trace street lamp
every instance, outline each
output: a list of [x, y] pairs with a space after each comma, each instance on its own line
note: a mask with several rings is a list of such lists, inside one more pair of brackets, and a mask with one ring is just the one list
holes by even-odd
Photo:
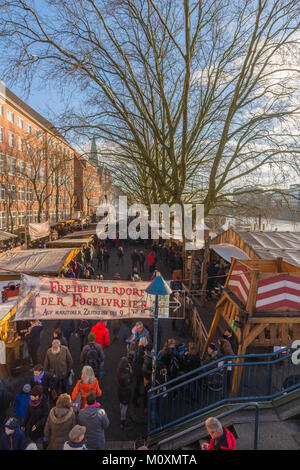
[[170, 295], [172, 292], [172, 290], [164, 280], [160, 274], [158, 273], [152, 282], [145, 290], [149, 295], [155, 295], [155, 301], [154, 324], [154, 354], [153, 358], [152, 381], [152, 387], [155, 387], [156, 377], [157, 350], [158, 328], [158, 320], [159, 298], [160, 295]]

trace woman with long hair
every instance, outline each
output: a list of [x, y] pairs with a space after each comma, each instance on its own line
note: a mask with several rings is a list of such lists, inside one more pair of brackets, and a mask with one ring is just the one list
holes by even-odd
[[85, 365], [82, 370], [81, 379], [77, 383], [74, 388], [72, 394], [72, 401], [76, 401], [78, 394], [81, 393], [81, 404], [80, 409], [85, 408], [87, 404], [86, 402], [86, 398], [89, 393], [93, 391], [96, 393], [96, 397], [99, 398], [102, 396], [102, 390], [100, 389], [98, 381], [95, 376], [93, 368], [91, 366]]

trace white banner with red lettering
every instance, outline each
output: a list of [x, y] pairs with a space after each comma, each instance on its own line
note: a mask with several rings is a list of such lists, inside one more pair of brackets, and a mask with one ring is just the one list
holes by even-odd
[[30, 223], [28, 228], [30, 239], [33, 240], [45, 237], [49, 235], [50, 235], [50, 223], [48, 220], [47, 222], [39, 223]]
[[[145, 292], [149, 282], [83, 280], [66, 278], [34, 277], [22, 274], [19, 295], [19, 299], [15, 316], [15, 320], [31, 320], [38, 319], [42, 320], [65, 319], [96, 319], [100, 320], [122, 318], [144, 318], [154, 317], [155, 296], [149, 295]], [[168, 318], [169, 305], [169, 295], [159, 297], [159, 318]]]

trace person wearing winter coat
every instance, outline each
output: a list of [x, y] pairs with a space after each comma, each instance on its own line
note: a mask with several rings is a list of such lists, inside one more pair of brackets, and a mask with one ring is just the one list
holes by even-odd
[[49, 372], [45, 372], [43, 366], [40, 364], [35, 365], [33, 370], [33, 374], [31, 378], [30, 383], [31, 388], [39, 384], [43, 386], [43, 392], [49, 400], [50, 407], [54, 406], [57, 395], [56, 391], [57, 387], [57, 379], [55, 375]]
[[37, 385], [30, 391], [30, 400], [26, 412], [23, 426], [25, 430], [26, 435], [31, 441], [36, 442], [43, 437], [43, 432], [46, 421], [48, 416], [49, 410], [48, 401], [46, 397], [43, 393], [43, 388], [41, 385]]
[[[233, 356], [234, 354], [230, 342], [226, 339], [222, 338], [218, 340], [218, 342], [221, 356]], [[229, 394], [231, 390], [232, 376], [232, 366], [228, 365], [228, 367], [224, 370], [226, 374], [226, 380], [227, 394]], [[226, 364], [230, 364], [234, 361], [230, 360], [226, 360]]]
[[67, 320], [58, 320], [55, 326], [55, 328], [60, 328], [61, 332], [62, 330], [63, 335], [66, 339], [69, 345], [69, 343], [71, 335], [75, 332], [76, 328], [76, 321], [74, 320], [69, 320], [71, 319]]
[[82, 348], [80, 359], [81, 368], [85, 365], [90, 365], [93, 369], [95, 376], [99, 378], [100, 372], [100, 366], [104, 361], [104, 354], [103, 350], [101, 346], [95, 342], [96, 337], [94, 333], [90, 333], [88, 336], [88, 344]]
[[77, 424], [72, 429], [69, 434], [69, 440], [65, 442], [61, 449], [62, 450], [87, 450], [85, 443], [85, 438], [86, 428]]
[[52, 340], [52, 347], [48, 349], [45, 359], [44, 364], [44, 370], [51, 373], [56, 375], [57, 379], [57, 393], [66, 393], [67, 382], [67, 378], [73, 366], [73, 360], [69, 350], [66, 346], [62, 346], [59, 340]]
[[202, 443], [202, 450], [236, 450], [236, 440], [232, 433], [226, 428], [222, 426], [221, 422], [215, 417], [210, 417], [205, 422], [206, 428], [208, 433], [211, 437], [210, 443]]
[[2, 380], [0, 380], [0, 431], [1, 433], [4, 429], [4, 423], [6, 422], [8, 409], [12, 401], [12, 394], [8, 387], [6, 386]]
[[80, 410], [78, 417], [78, 424], [82, 426], [86, 427], [86, 432], [85, 436], [86, 446], [88, 450], [103, 450], [105, 446], [105, 435], [104, 431], [108, 428], [109, 424], [109, 420], [105, 411], [101, 406], [96, 400], [96, 392], [91, 392], [86, 396], [87, 404], [86, 408]]
[[132, 370], [127, 357], [122, 357], [119, 362], [116, 375], [117, 379], [117, 392], [120, 405], [121, 424], [121, 428], [124, 429], [126, 422], [126, 417], [132, 394], [131, 386], [132, 382]]
[[4, 430], [1, 434], [0, 439], [0, 450], [25, 450], [26, 446], [26, 438], [24, 432], [20, 428], [19, 424], [16, 418], [10, 418], [5, 422], [5, 426]]
[[[110, 345], [110, 340], [109, 331], [107, 327], [106, 326], [107, 322], [99, 322], [91, 328], [91, 333], [94, 333], [96, 337], [95, 342], [101, 346], [103, 350], [104, 356], [105, 358], [106, 354], [106, 350]], [[100, 375], [103, 376], [104, 374], [104, 361], [103, 361], [100, 366]]]
[[30, 384], [25, 384], [21, 392], [17, 394], [15, 399], [14, 406], [14, 411], [15, 417], [19, 418], [20, 422], [20, 424], [23, 424], [24, 419], [26, 412], [30, 399], [30, 394], [31, 388]]
[[67, 440], [70, 432], [72, 428], [76, 425], [76, 419], [75, 414], [72, 407], [72, 403], [70, 395], [66, 394], [62, 394], [57, 398], [56, 406], [51, 409], [44, 429], [44, 435], [48, 442], [47, 450], [59, 450]]
[[42, 323], [38, 320], [34, 321], [30, 321], [31, 325], [29, 328], [27, 333], [25, 334], [24, 339], [27, 345], [29, 353], [30, 356], [34, 367], [39, 361], [38, 360], [38, 350], [40, 346], [40, 335], [43, 328], [43, 327]]
[[[68, 347], [68, 342], [66, 338], [64, 337], [63, 333], [60, 328], [56, 328], [53, 332], [52, 340], [55, 339], [58, 339], [60, 341], [62, 345]], [[52, 341], [51, 342], [52, 345]]]
[[[216, 346], [212, 343], [208, 346], [207, 351], [203, 359], [203, 365], [206, 365], [217, 360], [218, 358], [218, 351]], [[207, 368], [206, 370], [208, 370]]]
[[73, 390], [72, 395], [72, 400], [75, 402], [80, 391], [81, 394], [81, 404], [80, 408], [82, 409], [86, 407], [86, 398], [88, 394], [92, 391], [96, 393], [96, 397], [102, 397], [102, 390], [100, 389], [98, 381], [95, 376], [93, 370], [91, 366], [84, 366], [82, 370], [81, 378], [76, 384]]
[[77, 324], [76, 334], [80, 339], [80, 349], [81, 351], [86, 344], [87, 346], [88, 340], [88, 336], [91, 329], [92, 325], [90, 320], [79, 320]]
[[148, 262], [149, 272], [153, 273], [154, 269], [155, 271], [156, 260], [154, 255], [151, 251], [148, 256]]
[[188, 346], [188, 350], [184, 355], [182, 359], [182, 364], [181, 368], [184, 373], [187, 373], [201, 367], [201, 359], [195, 343], [189, 341]]

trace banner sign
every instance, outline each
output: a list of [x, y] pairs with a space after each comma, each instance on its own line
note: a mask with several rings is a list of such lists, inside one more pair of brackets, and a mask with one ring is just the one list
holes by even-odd
[[[22, 274], [19, 292], [19, 299], [15, 316], [15, 320], [33, 320], [38, 319], [42, 320], [65, 319], [96, 319], [100, 320], [122, 318], [145, 318], [154, 317], [155, 296], [149, 295], [145, 292], [149, 282], [82, 280], [63, 278], [34, 277]], [[169, 308], [169, 296], [159, 296], [159, 318], [168, 318]]]
[[41, 223], [30, 223], [28, 227], [29, 235], [31, 240], [33, 240], [45, 237], [49, 235], [50, 235], [50, 223], [48, 220], [47, 222]]

